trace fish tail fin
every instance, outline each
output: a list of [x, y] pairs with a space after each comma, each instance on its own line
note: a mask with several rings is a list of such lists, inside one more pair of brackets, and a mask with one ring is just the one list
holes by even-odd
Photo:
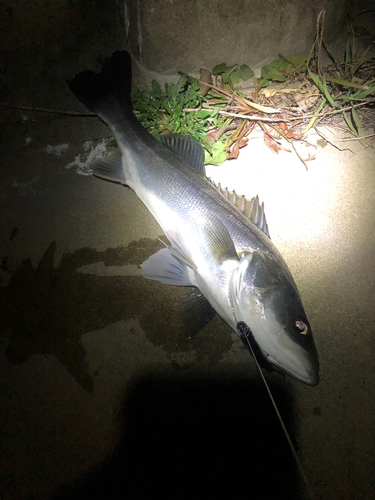
[[85, 106], [104, 120], [115, 111], [124, 108], [128, 111], [132, 109], [130, 93], [132, 77], [130, 55], [124, 51], [116, 51], [106, 60], [99, 74], [86, 70], [76, 75], [73, 80], [67, 82], [70, 89], [75, 95]]

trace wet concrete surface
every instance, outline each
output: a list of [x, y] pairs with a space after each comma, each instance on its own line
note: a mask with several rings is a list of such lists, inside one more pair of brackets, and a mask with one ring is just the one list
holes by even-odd
[[[78, 118], [26, 113], [26, 119], [12, 119], [2, 135], [1, 210], [1, 289], [1, 437], [0, 497], [8, 500], [46, 498], [152, 498], [159, 494], [172, 499], [211, 498], [308, 498], [299, 473], [253, 361], [233, 332], [217, 316], [199, 333], [194, 312], [187, 306], [193, 289], [169, 287], [143, 278], [139, 265], [160, 248], [161, 229], [131, 190], [82, 174], [87, 153], [110, 132], [97, 118]], [[375, 499], [374, 468], [375, 449], [374, 356], [375, 303], [374, 220], [374, 151], [355, 144], [342, 153], [327, 145], [309, 165], [308, 173], [296, 157], [286, 153], [275, 156], [262, 143], [249, 145], [242, 159], [218, 170], [216, 174], [257, 192], [264, 201], [272, 238], [290, 266], [298, 284], [314, 334], [321, 361], [321, 383], [314, 389], [274, 373], [266, 376], [317, 499]], [[60, 154], [46, 147], [67, 144]], [[81, 163], [68, 168], [80, 154]], [[95, 141], [85, 149], [82, 144], [89, 140]]]

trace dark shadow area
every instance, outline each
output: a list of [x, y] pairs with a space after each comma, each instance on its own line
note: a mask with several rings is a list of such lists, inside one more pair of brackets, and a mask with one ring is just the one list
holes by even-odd
[[[102, 466], [71, 486], [65, 487], [56, 500], [105, 498], [112, 499], [150, 499], [158, 497], [175, 500], [212, 498], [219, 499], [295, 499], [302, 498], [299, 494], [299, 477], [295, 462], [265, 389], [260, 381], [217, 378], [192, 379], [150, 376], [135, 382], [127, 397], [125, 407], [119, 418], [123, 421], [124, 432], [116, 453]], [[280, 385], [271, 384], [271, 389], [293, 439], [291, 398]]]
[[[192, 287], [169, 287], [152, 280], [147, 280], [140, 276], [103, 276], [78, 272], [81, 267], [101, 262], [107, 267], [129, 265], [139, 265], [163, 246], [158, 239], [152, 240], [143, 238], [124, 247], [109, 248], [101, 252], [91, 248], [84, 248], [63, 255], [58, 266], [53, 265], [57, 242], [51, 242], [35, 269], [30, 259], [25, 259], [14, 271], [7, 286], [0, 287], [0, 330], [7, 332], [9, 339], [5, 352], [7, 361], [14, 365], [20, 365], [36, 354], [54, 354], [85, 391], [94, 392], [94, 382], [81, 338], [84, 334], [133, 317], [137, 314], [140, 324], [150, 342], [168, 352], [196, 350], [198, 357], [205, 356], [218, 360], [230, 349], [231, 341], [228, 334], [229, 328], [223, 323], [215, 332], [215, 348], [210, 340], [209, 333], [205, 335], [206, 342], [193, 337], [206, 327], [214, 312], [205, 299]], [[0, 270], [7, 271], [12, 254], [1, 259]]]

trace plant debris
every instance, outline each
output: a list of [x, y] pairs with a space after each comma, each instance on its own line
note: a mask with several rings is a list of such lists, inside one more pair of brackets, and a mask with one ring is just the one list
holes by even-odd
[[[315, 159], [315, 154], [303, 159], [295, 146], [299, 142], [307, 143], [307, 133], [311, 128], [329, 144], [343, 139], [327, 139], [317, 127], [328, 125], [341, 128], [345, 123], [345, 130], [350, 135], [343, 140], [358, 140], [366, 147], [372, 146], [375, 137], [374, 133], [366, 134], [364, 130], [374, 127], [375, 77], [375, 62], [366, 52], [357, 57], [354, 36], [347, 44], [343, 63], [335, 60], [323, 40], [324, 22], [324, 10], [317, 18], [317, 34], [308, 57], [301, 55], [284, 56], [279, 53], [279, 58], [263, 67], [260, 78], [254, 82], [253, 91], [241, 91], [235, 87], [240, 78], [247, 81], [254, 73], [248, 66], [228, 65], [224, 63], [215, 66], [211, 72], [206, 69], [201, 69], [199, 81], [188, 75], [182, 74], [177, 84], [165, 85], [165, 92], [153, 81], [153, 91], [149, 93], [143, 91], [135, 95], [134, 106], [141, 114], [138, 119], [155, 135], [171, 132], [184, 133], [195, 136], [202, 144], [206, 151], [205, 162], [216, 166], [228, 159], [238, 158], [241, 148], [245, 146], [251, 133], [256, 130], [263, 133], [265, 145], [277, 154], [281, 151], [294, 152], [307, 169], [307, 162]], [[323, 50], [331, 60], [332, 66], [321, 68], [321, 54]]]
[[[247, 81], [254, 76], [254, 72], [245, 64], [228, 66], [225, 62], [215, 66], [212, 71], [202, 67], [199, 80], [182, 72], [177, 83], [165, 84], [164, 89], [154, 80], [150, 91], [134, 89], [132, 96], [134, 111], [141, 124], [155, 137], [169, 133], [195, 136], [205, 149], [205, 164], [219, 165], [228, 159], [238, 158], [241, 149], [245, 146], [251, 133], [257, 131], [263, 134], [265, 145], [277, 155], [280, 151], [295, 152], [307, 169], [306, 162], [315, 159], [315, 154], [303, 160], [296, 147], [297, 142], [307, 143], [307, 135], [311, 128], [327, 143], [339, 149], [335, 142], [357, 140], [365, 147], [373, 147], [375, 139], [375, 60], [367, 50], [358, 55], [355, 33], [347, 42], [343, 62], [335, 60], [323, 39], [325, 11], [321, 10], [317, 19], [317, 33], [308, 57], [301, 55], [285, 56], [279, 53], [279, 58], [262, 67], [260, 79], [251, 80], [253, 87], [246, 91], [235, 87], [240, 80]], [[7, 103], [0, 103], [1, 106], [45, 112], [85, 116], [96, 116], [90, 113], [78, 113], [11, 105]], [[346, 138], [327, 138], [322, 131], [323, 125], [346, 131]], [[324, 69], [321, 64], [323, 51], [333, 63]]]

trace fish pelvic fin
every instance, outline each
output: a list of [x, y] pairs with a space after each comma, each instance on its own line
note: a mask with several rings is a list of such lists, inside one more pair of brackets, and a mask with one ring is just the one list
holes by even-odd
[[131, 97], [130, 99], [132, 75], [130, 55], [124, 51], [116, 51], [105, 61], [100, 73], [95, 73], [92, 71], [84, 71], [76, 75], [72, 80], [67, 82], [70, 89], [81, 102], [90, 110], [106, 121], [106, 109], [119, 112], [124, 105], [128, 109], [132, 110]]
[[165, 233], [171, 244], [150, 257], [141, 265], [145, 277], [149, 279], [153, 279], [163, 283], [182, 286], [195, 286], [195, 271], [197, 267], [194, 262], [188, 247], [185, 242], [183, 237], [177, 229], [168, 229]]
[[192, 269], [185, 262], [181, 261], [173, 251], [172, 247], [168, 247], [163, 249], [162, 249], [150, 257], [140, 266], [144, 273], [144, 278], [160, 281], [161, 283], [180, 286], [195, 286]]

